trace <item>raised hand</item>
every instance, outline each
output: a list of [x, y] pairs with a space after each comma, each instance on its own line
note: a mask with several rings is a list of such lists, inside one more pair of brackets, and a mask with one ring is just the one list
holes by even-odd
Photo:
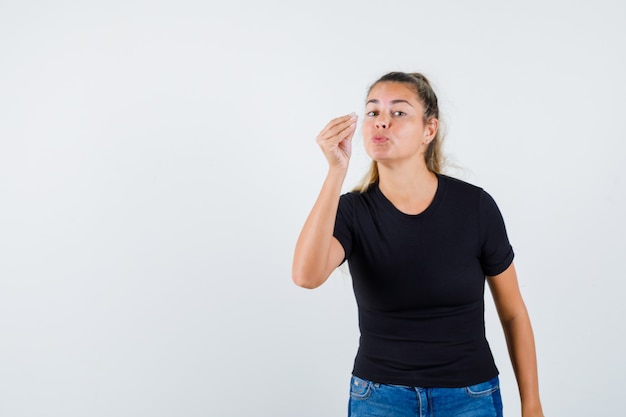
[[321, 148], [329, 164], [330, 168], [334, 168], [347, 169], [351, 153], [352, 145], [351, 141], [355, 131], [357, 118], [356, 114], [352, 113], [347, 115], [336, 118], [330, 121], [317, 137], [316, 141]]

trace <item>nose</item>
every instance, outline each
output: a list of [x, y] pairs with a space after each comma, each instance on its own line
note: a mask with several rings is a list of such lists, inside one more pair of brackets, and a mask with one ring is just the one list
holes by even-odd
[[389, 127], [389, 122], [387, 118], [383, 115], [382, 114], [378, 116], [375, 122], [375, 126], [376, 128], [385, 129]]

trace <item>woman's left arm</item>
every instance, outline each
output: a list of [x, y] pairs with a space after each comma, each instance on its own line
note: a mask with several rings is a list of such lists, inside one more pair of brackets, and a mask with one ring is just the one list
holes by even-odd
[[517, 381], [520, 395], [522, 410], [522, 417], [543, 417], [543, 413], [539, 395], [537, 363], [534, 338], [529, 316], [519, 288], [515, 267], [512, 263], [506, 270], [499, 275], [488, 277], [488, 282], [504, 332], [513, 368]]

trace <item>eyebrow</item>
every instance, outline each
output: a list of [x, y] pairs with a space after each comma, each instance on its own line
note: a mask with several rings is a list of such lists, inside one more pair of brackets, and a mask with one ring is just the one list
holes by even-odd
[[[405, 103], [412, 107], [414, 107], [409, 101], [402, 99], [396, 99], [390, 101], [390, 104]], [[381, 102], [377, 99], [369, 99], [371, 100], [367, 101], [366, 105], [371, 103], [375, 104], [379, 104]]]

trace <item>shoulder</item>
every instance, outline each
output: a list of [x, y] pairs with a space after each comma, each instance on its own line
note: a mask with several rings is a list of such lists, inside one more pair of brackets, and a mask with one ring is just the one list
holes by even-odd
[[340, 197], [338, 210], [340, 214], [354, 216], [370, 215], [380, 209], [380, 200], [377, 194], [377, 185], [372, 185], [366, 192], [354, 191], [350, 191], [343, 194]]
[[340, 203], [347, 204], [363, 204], [374, 199], [376, 194], [377, 184], [373, 184], [364, 192], [356, 190], [346, 192], [340, 196]]
[[340, 196], [339, 205], [340, 207], [353, 206], [358, 203], [358, 201], [362, 199], [362, 196], [360, 192], [356, 191], [351, 191], [345, 193]]
[[483, 191], [483, 188], [468, 182], [461, 180], [460, 179], [442, 174], [438, 174], [440, 181], [446, 184], [446, 186], [450, 188], [455, 191], [462, 191], [479, 193]]
[[445, 184], [445, 193], [448, 201], [455, 201], [456, 206], [463, 206], [465, 210], [473, 208], [481, 213], [487, 213], [500, 212], [495, 199], [486, 190], [481, 187], [459, 179], [443, 175], [440, 175], [442, 183]]
[[443, 187], [447, 196], [465, 200], [476, 201], [481, 199], [486, 194], [485, 190], [481, 187], [465, 181], [445, 175], [439, 174], [440, 183]]

